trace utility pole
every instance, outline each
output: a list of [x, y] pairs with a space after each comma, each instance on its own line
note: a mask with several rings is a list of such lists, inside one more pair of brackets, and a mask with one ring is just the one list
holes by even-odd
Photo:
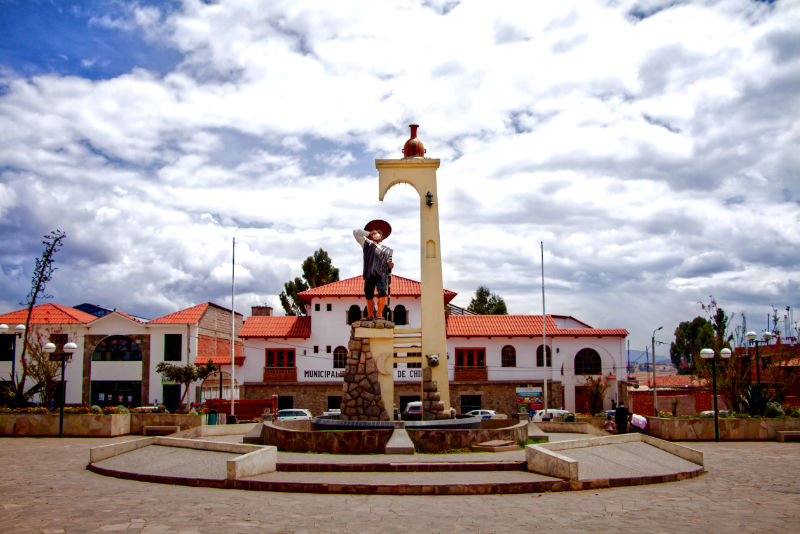
[[656, 366], [655, 343], [655, 333], [663, 328], [663, 325], [653, 331], [651, 339], [652, 352], [653, 370], [653, 394], [654, 416], [658, 417], [657, 400], [656, 373]]

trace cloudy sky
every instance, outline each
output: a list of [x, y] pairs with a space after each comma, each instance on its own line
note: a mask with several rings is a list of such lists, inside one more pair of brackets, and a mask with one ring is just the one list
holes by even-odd
[[318, 248], [327, 250], [344, 278], [359, 274], [360, 250], [350, 231], [379, 216], [392, 222], [397, 275], [419, 279], [418, 202], [410, 186], [394, 187], [380, 203], [375, 158], [399, 158], [411, 122], [417, 122], [429, 157], [441, 159], [438, 177], [445, 287], [460, 293], [454, 303], [466, 307], [479, 284], [504, 297], [512, 314], [541, 313], [540, 242], [544, 242], [547, 312], [574, 316], [596, 327], [623, 327], [631, 331], [631, 349], [643, 349], [658, 325], [666, 342], [679, 322], [702, 314], [699, 303], [713, 296], [728, 313], [746, 313], [748, 329], [765, 330], [768, 313], [800, 306], [800, 6], [799, 2], [618, 0], [567, 2], [221, 0], [217, 2], [0, 0], [0, 312], [21, 307], [43, 234], [57, 227], [68, 233], [48, 292], [58, 304], [95, 303], [150, 318], [206, 301], [230, 306], [232, 238], [236, 238], [236, 308], [249, 316], [249, 306], [267, 303], [281, 310], [277, 299], [284, 282], [300, 274], [300, 262]]

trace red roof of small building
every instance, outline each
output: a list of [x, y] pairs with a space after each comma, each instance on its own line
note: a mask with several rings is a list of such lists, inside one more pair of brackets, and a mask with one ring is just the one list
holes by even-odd
[[[656, 384], [657, 388], [677, 388], [694, 387], [707, 385], [707, 381], [694, 375], [656, 375]], [[645, 383], [648, 387], [652, 387], [652, 376], [650, 376]]]
[[[148, 324], [194, 324], [198, 323], [210, 306], [218, 308], [227, 312], [229, 309], [210, 302], [206, 302], [201, 304], [172, 313], [149, 321]], [[236, 315], [242, 316], [241, 313], [236, 312]]]
[[305, 316], [251, 316], [245, 322], [238, 336], [244, 338], [309, 338], [311, 334], [311, 317]]
[[[539, 337], [543, 336], [542, 315], [448, 315], [446, 319], [446, 337], [515, 337], [519, 336], [532, 337]], [[608, 329], [580, 328], [559, 329], [552, 317], [548, 314], [546, 325], [546, 335], [554, 336], [627, 336], [628, 332], [623, 329]]]
[[[350, 278], [314, 288], [298, 293], [298, 296], [306, 303], [310, 302], [312, 298], [331, 297], [363, 297], [364, 293], [364, 283], [362, 275]], [[391, 275], [390, 296], [399, 297], [421, 297], [421, 283], [416, 281], [395, 275]], [[449, 303], [458, 293], [445, 289], [443, 291], [445, 304]]]
[[192, 307], [177, 311], [149, 321], [149, 324], [194, 324], [198, 322], [206, 311], [210, 303], [206, 302]]
[[[47, 303], [34, 306], [31, 315], [30, 324], [44, 325], [55, 324], [85, 324], [94, 321], [97, 317], [77, 309], [53, 303]], [[0, 315], [0, 323], [8, 324], [11, 329], [18, 324], [25, 324], [27, 315], [27, 308], [18, 310]]]

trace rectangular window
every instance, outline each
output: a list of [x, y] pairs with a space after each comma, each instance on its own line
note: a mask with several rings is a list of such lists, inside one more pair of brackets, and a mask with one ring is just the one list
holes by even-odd
[[456, 348], [456, 367], [485, 367], [485, 348]]
[[92, 381], [90, 385], [90, 394], [91, 404], [103, 407], [108, 406], [116, 406], [121, 404], [130, 407], [134, 407], [141, 406], [141, 381]]
[[182, 339], [182, 334], [164, 334], [164, 361], [181, 361]]
[[63, 352], [64, 345], [68, 342], [68, 334], [51, 334], [49, 337], [49, 341], [55, 344], [56, 348], [54, 352], [49, 355], [49, 361], [61, 361], [61, 357], [64, 356], [67, 358], [67, 362], [71, 356]]
[[332, 348], [329, 344], [327, 347], [326, 345], [326, 353], [330, 353], [332, 352]]
[[295, 353], [294, 349], [265, 349], [266, 355], [266, 367], [295, 367]]
[[341, 402], [342, 396], [327, 396], [328, 401], [327, 402], [328, 410], [335, 410], [341, 408]]
[[2, 334], [0, 337], [0, 361], [13, 361], [15, 353], [15, 342], [16, 336], [13, 334]]
[[461, 412], [466, 413], [472, 410], [481, 409], [482, 407], [482, 402], [481, 395], [461, 395], [460, 399], [461, 403]]
[[332, 311], [332, 304], [328, 303], [326, 306], [326, 310], [328, 311]]
[[317, 302], [314, 306], [314, 311], [320, 311], [320, 304], [318, 303]]
[[316, 344], [313, 348], [314, 355], [319, 353], [319, 346], [317, 345]]

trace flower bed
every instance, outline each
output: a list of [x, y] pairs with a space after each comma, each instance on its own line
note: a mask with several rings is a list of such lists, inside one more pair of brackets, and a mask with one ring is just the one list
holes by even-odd
[[[96, 437], [109, 437], [130, 434], [130, 417], [126, 414], [81, 414], [65, 413], [63, 417], [63, 436]], [[0, 413], [0, 435], [7, 436], [59, 436], [59, 413], [12, 413]]]
[[[719, 418], [719, 428], [720, 440], [733, 441], [775, 440], [777, 430], [800, 430], [800, 418], [726, 418]], [[715, 440], [714, 417], [692, 418], [665, 418], [647, 417], [648, 423], [646, 433], [655, 437], [670, 441], [708, 441]]]

